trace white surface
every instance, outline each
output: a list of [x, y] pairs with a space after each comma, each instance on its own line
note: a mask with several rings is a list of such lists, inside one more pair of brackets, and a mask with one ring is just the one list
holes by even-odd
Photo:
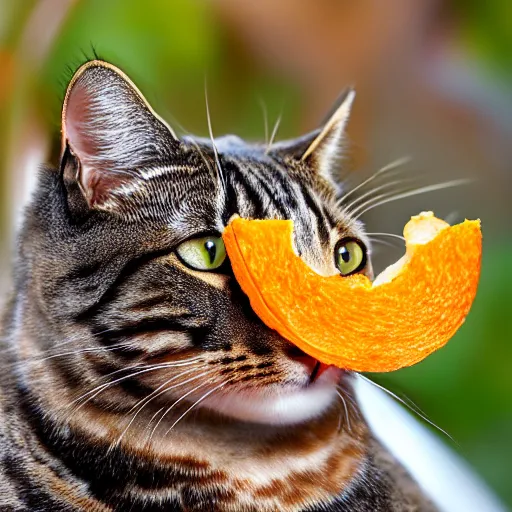
[[442, 512], [506, 512], [506, 509], [483, 482], [460, 457], [446, 446], [433, 434], [401, 406], [381, 390], [358, 377], [355, 388], [363, 413], [376, 436], [410, 472]]

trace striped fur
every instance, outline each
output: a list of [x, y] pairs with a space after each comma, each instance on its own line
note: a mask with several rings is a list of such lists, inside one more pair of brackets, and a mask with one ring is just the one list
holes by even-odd
[[[14, 292], [4, 319], [0, 381], [0, 510], [39, 511], [315, 511], [434, 510], [414, 482], [372, 436], [355, 403], [350, 375], [333, 368], [316, 377], [315, 362], [268, 328], [255, 315], [227, 265], [214, 274], [185, 268], [173, 251], [180, 242], [205, 233], [220, 234], [232, 216], [295, 220], [295, 249], [317, 272], [333, 274], [333, 247], [338, 239], [350, 235], [367, 243], [363, 228], [337, 207], [337, 192], [316, 159], [300, 158], [311, 144], [320, 147], [322, 132], [271, 148], [248, 144], [230, 135], [212, 142], [188, 137], [179, 140], [155, 114], [127, 78], [110, 65], [94, 62], [84, 66], [73, 81], [65, 103], [63, 153], [60, 169], [42, 169], [35, 198], [27, 209], [14, 264]], [[244, 419], [232, 409], [237, 401], [265, 407], [276, 404], [271, 417]], [[83, 93], [77, 108], [72, 87]]]

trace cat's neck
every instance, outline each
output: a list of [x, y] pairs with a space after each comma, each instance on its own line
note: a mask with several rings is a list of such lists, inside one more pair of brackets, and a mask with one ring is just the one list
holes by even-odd
[[[339, 411], [334, 408], [322, 417], [303, 425], [288, 427], [265, 427], [232, 422], [212, 417], [205, 411], [185, 420], [168, 432], [155, 433], [150, 440], [147, 424], [150, 419], [150, 410], [126, 431], [126, 427], [130, 417], [98, 410], [93, 407], [83, 407], [69, 423], [71, 428], [66, 440], [65, 451], [56, 447], [57, 456], [66, 456], [63, 452], [79, 450], [85, 455], [77, 460], [94, 460], [115, 468], [108, 478], [114, 478], [119, 469], [129, 477], [119, 484], [129, 492], [129, 488], [137, 488], [137, 496], [143, 496], [140, 490], [151, 479], [150, 496], [156, 489], [175, 492], [185, 484], [194, 488], [194, 492], [209, 493], [213, 484], [222, 495], [228, 496], [234, 489], [238, 491], [236, 499], [241, 500], [234, 510], [246, 510], [245, 506], [258, 500], [262, 511], [264, 502], [268, 504], [268, 510], [301, 510], [306, 503], [323, 502], [343, 493], [363, 466], [367, 456], [368, 432], [365, 425], [354, 417], [349, 431], [345, 425], [339, 430]], [[90, 466], [90, 475], [95, 471], [97, 462]], [[77, 457], [65, 461], [76, 464]]]

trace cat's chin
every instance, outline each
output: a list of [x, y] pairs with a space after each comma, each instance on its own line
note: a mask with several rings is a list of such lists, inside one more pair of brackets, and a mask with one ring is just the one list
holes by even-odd
[[276, 386], [265, 388], [234, 391], [215, 396], [204, 401], [203, 406], [229, 417], [247, 422], [251, 422], [272, 425], [290, 425], [304, 422], [319, 416], [327, 410], [338, 397], [335, 385], [339, 382], [341, 372], [338, 368], [330, 367], [312, 384], [306, 387], [288, 388], [280, 389]]

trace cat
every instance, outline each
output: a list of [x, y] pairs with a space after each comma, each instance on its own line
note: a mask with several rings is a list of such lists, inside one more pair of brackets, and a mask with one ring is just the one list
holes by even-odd
[[[42, 168], [34, 197], [25, 212], [14, 262], [13, 292], [4, 315], [0, 383], [0, 510], [5, 511], [430, 511], [436, 509], [409, 474], [375, 438], [361, 414], [352, 387], [354, 376], [337, 368], [323, 366], [264, 325], [251, 308], [232, 273], [220, 235], [234, 215], [258, 219], [293, 219], [296, 250], [307, 263], [324, 274], [361, 272], [372, 276], [365, 228], [338, 205], [342, 189], [332, 172], [341, 146], [354, 93], [348, 92], [324, 127], [297, 139], [265, 145], [247, 143], [232, 135], [208, 140], [177, 135], [152, 109], [128, 76], [112, 65], [95, 59], [81, 66], [68, 86], [62, 113], [62, 151], [59, 169]], [[356, 262], [343, 240], [355, 241], [365, 257]], [[351, 297], [340, 297], [340, 308]]]

